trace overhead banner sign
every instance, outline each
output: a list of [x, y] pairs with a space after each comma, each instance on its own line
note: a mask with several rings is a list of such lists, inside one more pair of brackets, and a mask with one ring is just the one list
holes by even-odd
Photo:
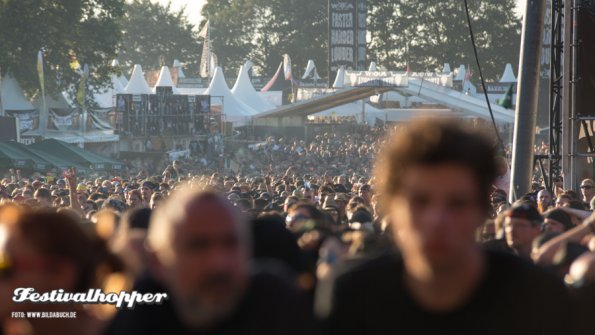
[[333, 81], [338, 69], [342, 66], [347, 70], [365, 70], [366, 66], [366, 39], [367, 31], [366, 27], [367, 13], [367, 0], [329, 0], [329, 82]]

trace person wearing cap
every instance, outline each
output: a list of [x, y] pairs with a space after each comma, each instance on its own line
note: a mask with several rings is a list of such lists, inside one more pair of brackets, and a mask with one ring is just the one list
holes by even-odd
[[557, 208], [546, 212], [543, 216], [544, 218], [544, 231], [554, 232], [561, 233], [570, 230], [574, 226], [572, 222], [571, 216], [561, 209]]
[[543, 217], [541, 216], [536, 208], [528, 204], [523, 203], [510, 208], [505, 214], [504, 224], [506, 240], [509, 247], [512, 249], [514, 253], [523, 258], [530, 259], [533, 241], [541, 232], [541, 228], [543, 221]]
[[591, 199], [594, 197], [595, 193], [595, 182], [591, 179], [584, 179], [581, 183], [580, 188], [582, 196], [582, 201], [586, 204], [587, 208], [590, 204]]

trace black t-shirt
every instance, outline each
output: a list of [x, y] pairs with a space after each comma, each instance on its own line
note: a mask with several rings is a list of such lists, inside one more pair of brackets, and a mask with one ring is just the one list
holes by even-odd
[[[107, 335], [220, 335], [252, 334], [256, 335], [277, 334], [302, 335], [312, 333], [312, 318], [306, 302], [285, 279], [266, 271], [258, 271], [252, 277], [250, 286], [244, 298], [233, 315], [205, 331], [194, 331], [184, 326], [178, 317], [170, 300], [161, 305], [137, 305], [133, 311], [124, 309], [118, 312], [108, 328]], [[137, 283], [134, 289], [142, 293], [167, 292], [164, 288], [152, 278], [147, 277]]]
[[487, 270], [482, 282], [467, 303], [453, 311], [442, 313], [428, 311], [416, 303], [404, 286], [403, 280], [404, 272], [402, 260], [395, 256], [385, 256], [355, 267], [335, 278], [332, 285], [327, 286], [328, 295], [316, 293], [318, 299], [331, 299], [330, 309], [324, 323], [329, 334], [347, 335], [352, 334], [494, 334], [502, 335], [526, 334], [568, 334], [573, 332], [569, 329], [572, 306], [567, 290], [559, 281], [548, 273], [514, 256], [487, 252]]

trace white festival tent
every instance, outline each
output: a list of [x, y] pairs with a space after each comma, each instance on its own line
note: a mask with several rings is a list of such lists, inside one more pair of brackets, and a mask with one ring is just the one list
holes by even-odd
[[213, 78], [205, 94], [207, 95], [211, 95], [211, 103], [215, 105], [214, 101], [220, 98], [223, 98], [223, 112], [227, 121], [239, 124], [246, 123], [247, 119], [258, 113], [258, 112], [235, 97], [228, 87], [224, 77], [223, 71], [220, 67], [216, 67]]
[[126, 87], [128, 84], [128, 80], [122, 73], [118, 78], [119, 81], [121, 86], [124, 87]]
[[171, 87], [172, 89], [173, 94], [178, 94], [178, 93], [177, 89], [172, 79], [171, 74], [168, 67], [164, 65], [161, 69], [158, 79], [155, 85], [156, 86], [152, 88], [152, 93], [155, 93], [157, 87]]
[[[128, 83], [128, 79], [122, 74], [118, 77], [117, 78], [122, 86], [125, 87]], [[114, 59], [112, 62], [112, 67], [119, 67], [120, 65], [118, 59]]]
[[[115, 106], [115, 96], [118, 94], [124, 93], [125, 89], [122, 85], [120, 81], [115, 75], [111, 75], [111, 85], [105, 88], [99, 89], [99, 92], [93, 94], [93, 99], [97, 104], [101, 108], [111, 108]], [[90, 86], [89, 90], [94, 90], [94, 88]]]
[[465, 79], [466, 70], [464, 65], [460, 65], [460, 66], [456, 75], [454, 79], [454, 81], [464, 81]]
[[515, 83], [517, 82], [517, 78], [516, 78], [512, 69], [512, 65], [509, 63], [507, 63], [503, 74], [500, 80], [500, 83]]
[[258, 112], [263, 112], [276, 108], [271, 104], [262, 98], [254, 88], [250, 80], [248, 72], [252, 66], [252, 62], [247, 61], [240, 69], [237, 79], [234, 86], [231, 90], [232, 93], [235, 98], [252, 108]]
[[25, 96], [22, 89], [16, 80], [11, 74], [6, 74], [8, 75], [3, 76], [0, 85], [0, 99], [2, 106], [3, 111], [9, 110], [10, 111], [30, 111], [36, 109], [29, 101]]
[[451, 69], [450, 64], [448, 63], [444, 63], [444, 66], [442, 72], [444, 74], [450, 74], [452, 72]]
[[336, 78], [333, 84], [333, 88], [343, 88], [345, 84], [345, 70], [343, 66], [341, 66], [337, 72]]
[[302, 75], [302, 80], [310, 79], [313, 80], [319, 80], [321, 79], [318, 73], [317, 72], [315, 64], [313, 60], [308, 60], [307, 66], [303, 76]]
[[370, 72], [374, 72], [378, 71], [378, 68], [376, 62], [371, 62], [368, 70]]
[[134, 67], [132, 74], [128, 83], [125, 88], [125, 93], [128, 94], [140, 95], [143, 94], [152, 94], [152, 91], [145, 79], [143, 73], [142, 68], [138, 63]]

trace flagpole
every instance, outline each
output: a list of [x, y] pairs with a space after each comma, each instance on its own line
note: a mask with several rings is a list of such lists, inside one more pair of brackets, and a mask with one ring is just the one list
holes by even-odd
[[0, 66], [0, 115], [4, 116], [5, 115], [3, 106], [2, 95], [2, 70]]
[[210, 31], [210, 16], [208, 12], [207, 15], [207, 34], [206, 39], [208, 42], [207, 49], [208, 47], [207, 66], [208, 80], [209, 84], [212, 78], [211, 67], [211, 58], [212, 56], [210, 36], [211, 32]]
[[44, 76], [43, 55], [41, 49], [38, 53], [38, 64], [37, 64], [41, 90], [42, 98], [42, 108], [40, 112], [40, 118], [39, 123], [40, 133], [43, 138], [45, 138], [47, 129], [47, 123], [48, 119], [45, 92]]

